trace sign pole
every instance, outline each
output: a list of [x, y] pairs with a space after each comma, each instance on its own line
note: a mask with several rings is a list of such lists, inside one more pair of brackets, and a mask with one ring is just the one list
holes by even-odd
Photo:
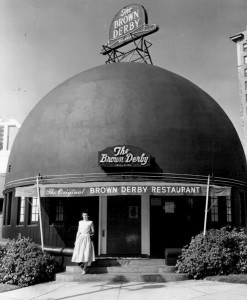
[[39, 186], [38, 176], [36, 177], [37, 193], [38, 204], [39, 218], [40, 228], [41, 242], [41, 246], [43, 252], [44, 250], [43, 234], [42, 222], [41, 215], [41, 203], [40, 199]]
[[209, 187], [210, 179], [210, 175], [208, 175], [207, 185], [206, 200], [205, 210], [204, 223], [204, 229], [203, 233], [205, 237], [206, 233], [207, 218], [208, 207], [209, 195], [209, 191], [210, 185]]

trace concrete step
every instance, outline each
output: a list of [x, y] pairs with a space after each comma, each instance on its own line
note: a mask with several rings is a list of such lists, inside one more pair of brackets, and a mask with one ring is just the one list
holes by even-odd
[[[152, 258], [111, 258], [99, 256], [97, 258], [96, 256], [96, 261], [91, 264], [94, 266], [112, 266], [131, 265], [164, 265], [166, 264], [166, 259]], [[76, 264], [72, 262], [71, 261], [71, 256], [66, 256], [64, 257], [63, 258], [63, 262], [64, 266], [75, 266]]]
[[188, 280], [188, 274], [166, 273], [159, 274], [157, 273], [128, 273], [116, 274], [112, 273], [98, 274], [87, 274], [83, 275], [80, 273], [73, 273], [65, 272], [56, 274], [56, 281], [62, 282], [69, 281], [89, 281], [87, 282], [95, 281], [118, 282], [166, 282], [175, 281]]
[[130, 266], [134, 265], [135, 266], [139, 265], [144, 266], [152, 266], [156, 265], [157, 266], [161, 265], [165, 265], [165, 259], [151, 259], [147, 258], [127, 259], [121, 258], [117, 259], [97, 258], [96, 257], [96, 261], [92, 263], [92, 266]]
[[[118, 274], [127, 273], [166, 273], [175, 272], [175, 267], [173, 266], [165, 266], [153, 265], [155, 266], [149, 265], [143, 265], [145, 266], [139, 265], [124, 265], [122, 266], [108, 266], [110, 267], [102, 266], [92, 266], [88, 268], [88, 272], [89, 274], [110, 273], [120, 273]], [[82, 269], [78, 266], [66, 266], [66, 272], [71, 273], [81, 273]]]
[[158, 272], [161, 273], [175, 273], [175, 268], [176, 270], [175, 266], [171, 266], [163, 265], [158, 267]]

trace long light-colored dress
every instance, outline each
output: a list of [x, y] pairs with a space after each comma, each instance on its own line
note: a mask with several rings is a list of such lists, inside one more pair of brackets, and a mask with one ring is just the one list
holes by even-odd
[[81, 262], [88, 262], [88, 266], [90, 266], [91, 262], [95, 261], [95, 255], [93, 242], [92, 242], [90, 237], [90, 233], [94, 232], [93, 222], [91, 221], [87, 221], [83, 220], [79, 222], [78, 230], [77, 234], [72, 258], [72, 262], [80, 263]]

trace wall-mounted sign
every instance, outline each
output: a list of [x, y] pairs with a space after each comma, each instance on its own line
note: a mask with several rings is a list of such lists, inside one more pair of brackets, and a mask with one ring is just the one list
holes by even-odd
[[136, 4], [126, 6], [117, 13], [112, 21], [109, 32], [109, 40], [106, 46], [102, 52], [103, 54], [107, 54], [107, 49], [112, 50], [110, 49], [115, 49], [141, 37], [148, 35], [158, 30], [158, 26], [154, 24], [150, 25], [147, 24], [148, 19], [147, 18], [147, 14], [143, 6]]
[[[74, 197], [95, 196], [99, 196], [103, 195], [107, 196], [126, 195], [142, 195], [144, 194], [160, 196], [206, 196], [207, 190], [207, 185], [185, 184], [180, 183], [174, 184], [164, 183], [138, 182], [131, 182], [127, 183], [121, 182], [102, 182], [101, 184], [93, 183], [81, 183], [73, 185], [74, 184], [58, 184], [46, 186], [47, 185], [40, 185], [40, 197]], [[37, 197], [37, 189], [36, 184], [28, 187], [17, 187], [15, 191], [15, 197]], [[227, 196], [231, 196], [231, 187], [215, 186], [210, 186], [210, 196], [214, 197]], [[156, 199], [151, 199], [151, 206], [161, 206], [161, 198]]]
[[168, 201], [166, 202], [165, 203], [165, 204], [163, 208], [166, 214], [167, 213], [175, 213], [175, 205], [174, 201]]
[[134, 186], [130, 185], [124, 185], [122, 186], [108, 186], [86, 187], [63, 188], [53, 187], [45, 188], [44, 195], [42, 191], [42, 197], [74, 197], [91, 196], [114, 195], [140, 195], [144, 194], [157, 195], [167, 195], [172, 196], [185, 195], [189, 195], [200, 196], [205, 194], [201, 186], [185, 186], [181, 185], [177, 186], [158, 186], [154, 185], [150, 186], [138, 185]]
[[98, 152], [98, 161], [101, 167], [143, 167], [150, 166], [150, 154], [146, 151], [142, 150], [141, 148], [128, 145], [117, 145], [119, 146], [110, 147]]
[[129, 206], [129, 218], [133, 219], [134, 217], [134, 219], [138, 218], [138, 206]]

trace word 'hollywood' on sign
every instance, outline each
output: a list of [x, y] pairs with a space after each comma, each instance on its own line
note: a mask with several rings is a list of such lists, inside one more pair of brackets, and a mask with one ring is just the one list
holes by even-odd
[[126, 146], [122, 145], [120, 146], [109, 147], [101, 151], [100, 150], [98, 154], [98, 158], [99, 164], [103, 167], [142, 167], [149, 166], [150, 164], [150, 154], [140, 148], [132, 146]]
[[53, 187], [45, 189], [44, 197], [76, 197], [89, 196], [112, 195], [123, 195], [136, 194], [143, 195], [141, 194], [166, 195], [202, 195], [203, 193], [201, 186], [154, 186], [156, 185], [150, 186], [141, 186], [143, 185], [135, 186], [131, 186], [125, 185], [127, 186], [109, 186], [89, 187], [61, 188], [57, 188]]
[[117, 13], [112, 21], [109, 32], [109, 40], [107, 44], [106, 44], [102, 53], [105, 54], [111, 49], [117, 48], [126, 44], [136, 39], [150, 34], [158, 30], [158, 28], [155, 24], [149, 25], [147, 23], [147, 14], [143, 6], [136, 4], [126, 6]]

